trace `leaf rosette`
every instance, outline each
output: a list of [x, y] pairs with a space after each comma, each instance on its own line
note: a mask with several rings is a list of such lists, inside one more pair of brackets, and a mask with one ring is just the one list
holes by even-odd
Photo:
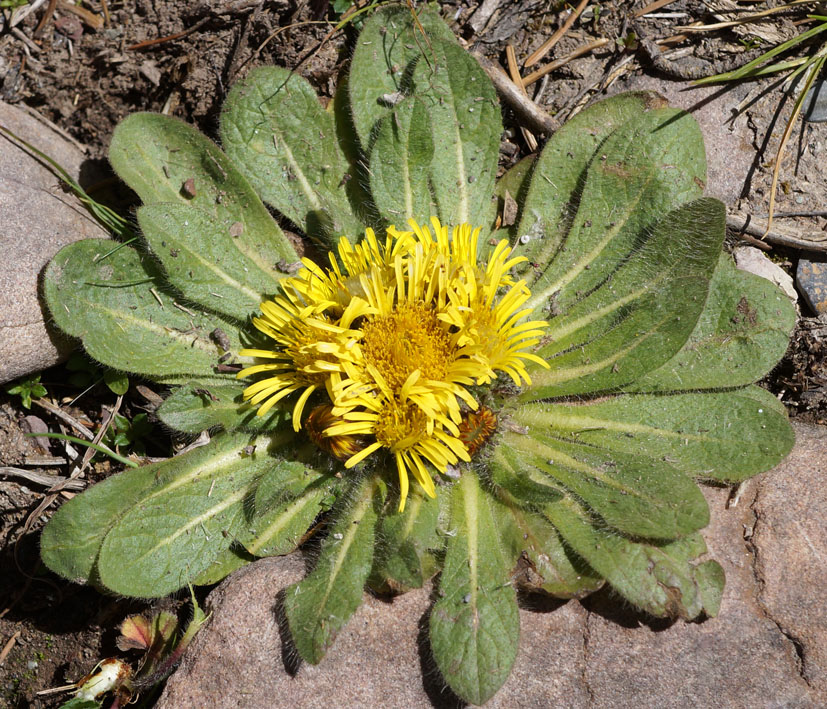
[[[258, 68], [232, 89], [220, 119], [222, 149], [184, 123], [161, 115], [134, 114], [117, 127], [110, 150], [111, 165], [140, 198], [141, 243], [119, 246], [93, 239], [64, 247], [45, 272], [44, 293], [55, 322], [102, 364], [168, 385], [172, 391], [157, 413], [166, 426], [189, 433], [218, 430], [209, 445], [176, 458], [116, 475], [62, 506], [44, 530], [41, 555], [56, 573], [128, 596], [160, 596], [191, 583], [213, 583], [259, 556], [290, 553], [321, 520], [325, 531], [313, 571], [285, 594], [285, 616], [299, 655], [316, 664], [362, 600], [365, 586], [386, 594], [419, 587], [437, 574], [438, 599], [429, 615], [430, 649], [447, 683], [463, 700], [483, 704], [504, 683], [517, 656], [519, 589], [575, 599], [607, 584], [623, 598], [654, 616], [691, 619], [717, 614], [725, 577], [699, 535], [710, 517], [697, 481], [736, 483], [778, 464], [794, 439], [782, 405], [755, 384], [783, 355], [794, 320], [793, 306], [773, 284], [737, 270], [723, 250], [724, 206], [702, 194], [706, 178], [703, 140], [694, 119], [649, 93], [625, 94], [594, 103], [552, 136], [540, 155], [496, 178], [501, 120], [493, 85], [436, 14], [423, 10], [416, 24], [407, 9], [385, 8], [366, 21], [332, 107], [325, 111], [307, 81], [280, 67]], [[497, 229], [495, 195], [518, 195], [518, 221]], [[280, 225], [305, 234], [301, 256]]]

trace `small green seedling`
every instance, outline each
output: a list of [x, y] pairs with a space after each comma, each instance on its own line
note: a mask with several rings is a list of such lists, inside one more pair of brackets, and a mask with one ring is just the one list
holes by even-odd
[[20, 396], [22, 406], [28, 410], [31, 406], [31, 401], [32, 397], [40, 398], [47, 395], [47, 390], [45, 386], [40, 383], [41, 377], [40, 373], [23, 378], [15, 384], [6, 388], [8, 394]]

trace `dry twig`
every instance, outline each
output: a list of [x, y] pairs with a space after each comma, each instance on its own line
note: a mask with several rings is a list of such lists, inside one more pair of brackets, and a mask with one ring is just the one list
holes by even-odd
[[563, 57], [548, 64], [535, 71], [523, 78], [523, 83], [525, 88], [547, 74], [563, 66], [574, 59], [595, 49], [604, 46], [609, 43], [609, 39], [602, 38], [590, 42], [579, 47]]
[[[731, 215], [727, 217], [727, 227], [743, 234], [759, 237], [758, 242], [764, 241], [774, 245], [815, 252], [827, 253], [827, 234], [812, 234], [812, 238], [808, 238], [807, 233], [796, 232], [795, 234], [783, 233], [776, 231], [770, 231], [766, 222], [760, 221], [744, 215]], [[753, 239], [744, 239], [753, 243]]]
[[557, 121], [519, 91], [517, 87], [500, 67], [489, 60], [480, 53], [474, 52], [472, 54], [492, 81], [501, 97], [515, 112], [521, 121], [534, 133], [550, 135], [556, 131], [559, 126]]
[[46, 474], [13, 467], [0, 467], [0, 475], [22, 479], [34, 484], [42, 486], [51, 487], [61, 484], [63, 485], [62, 489], [73, 491], [79, 491], [86, 488], [85, 482], [81, 480], [72, 479], [65, 477]]
[[[506, 54], [508, 69], [511, 78], [517, 88], [526, 98], [530, 100], [523, 84], [516, 58], [516, 54], [512, 44], [506, 45]], [[530, 152], [536, 152], [538, 145], [536, 138], [528, 129], [521, 126], [520, 129], [522, 135]]]
[[524, 63], [524, 67], [529, 67], [535, 64], [548, 54], [568, 30], [579, 16], [588, 4], [588, 0], [581, 0], [578, 6], [571, 13], [562, 26], [555, 32], [540, 47], [527, 57]]

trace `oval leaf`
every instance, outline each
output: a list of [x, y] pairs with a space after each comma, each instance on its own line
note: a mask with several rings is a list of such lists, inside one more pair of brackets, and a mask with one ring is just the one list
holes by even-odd
[[257, 409], [242, 401], [241, 394], [243, 387], [240, 383], [210, 386], [183, 386], [178, 388], [162, 403], [157, 412], [162, 422], [171, 428], [188, 433], [195, 434], [214, 427], [220, 427], [227, 431], [244, 431], [252, 433], [258, 433], [280, 429], [290, 418], [290, 412], [279, 407], [273, 407], [265, 416], [257, 417]]
[[795, 324], [795, 306], [779, 288], [766, 279], [737, 269], [730, 255], [723, 253], [711, 279], [709, 296], [694, 331], [681, 350], [662, 366], [637, 380], [625, 389], [644, 392], [736, 387], [754, 383], [772, 369], [785, 353]]
[[168, 291], [155, 263], [128, 246], [116, 246], [108, 240], [85, 240], [65, 246], [48, 265], [44, 278], [44, 294], [55, 321], [62, 330], [80, 339], [90, 356], [115, 369], [156, 378], [194, 377], [204, 379], [227, 380], [231, 376], [218, 374], [214, 371], [224, 350], [209, 336], [217, 327], [227, 335], [231, 349], [236, 350], [240, 347], [237, 327], [217, 317], [195, 312], [178, 301], [181, 299]]
[[550, 323], [545, 337], [546, 343], [536, 352], [552, 366], [542, 371], [536, 364], [531, 367], [533, 386], [520, 399], [536, 401], [543, 398], [608, 390], [628, 383], [660, 366], [680, 350], [694, 329], [707, 298], [710, 279], [717, 264], [725, 229], [724, 205], [716, 200], [704, 198], [681, 206], [658, 223], [651, 238], [616, 271], [605, 274], [601, 285]]
[[[215, 438], [211, 444], [161, 465], [158, 471], [159, 484], [136, 501], [107, 534], [100, 551], [97, 568], [101, 584], [114, 592], [128, 596], [147, 597], [163, 596], [182, 587], [206, 570], [217, 556], [229, 548], [245, 523], [243, 502], [257, 479], [274, 463], [266, 451], [248, 456], [244, 448], [251, 443], [249, 437], [242, 434], [225, 434]], [[261, 439], [258, 443], [264, 449], [271, 439]]]
[[709, 616], [717, 615], [724, 584], [724, 577], [722, 568], [714, 561], [696, 562], [697, 558], [706, 553], [706, 545], [701, 535], [695, 535], [664, 545], [637, 543], [597, 528], [594, 521], [573, 500], [565, 500], [546, 506], [545, 513], [566, 541], [599, 573], [604, 576], [614, 589], [634, 605], [658, 617], [693, 619], [704, 613]]
[[[280, 260], [296, 262], [297, 256], [292, 246], [244, 177], [218, 147], [193, 127], [177, 119], [158, 114], [136, 113], [127, 117], [115, 128], [108, 156], [115, 171], [139, 196], [144, 204], [175, 202], [198, 208], [212, 216], [213, 221], [237, 233], [237, 247], [258, 263], [265, 272]], [[275, 284], [267, 290], [274, 291]]]
[[451, 535], [448, 536], [444, 566], [439, 583], [440, 598], [433, 607], [429, 621], [431, 649], [440, 671], [453, 691], [464, 700], [479, 705], [487, 701], [502, 685], [509, 675], [517, 654], [519, 635], [519, 616], [515, 590], [509, 582], [510, 556], [503, 547], [492, 509], [493, 500], [480, 488], [476, 475], [466, 470], [452, 492]]
[[514, 413], [515, 421], [533, 431], [538, 430], [604, 451], [607, 460], [612, 460], [616, 452], [664, 462], [693, 476], [711, 480], [737, 482], [774, 467], [789, 453], [795, 439], [783, 406], [773, 395], [755, 386], [740, 390], [666, 395], [622, 395], [583, 404], [537, 404], [524, 406]]
[[229, 95], [221, 119], [221, 136], [224, 147], [264, 201], [289, 219], [309, 236], [332, 244], [340, 234], [359, 235], [364, 229], [349, 207], [344, 188], [349, 165], [338, 143], [332, 115], [322, 108], [313, 89], [307, 81], [293, 72], [280, 67], [262, 67], [252, 71], [245, 80], [235, 85]]
[[370, 571], [373, 558], [374, 530], [377, 517], [375, 496], [378, 492], [377, 478], [365, 478], [357, 483], [348, 495], [349, 504], [338, 516], [323, 544], [316, 567], [304, 580], [286, 589], [284, 607], [289, 629], [300, 656], [310, 664], [318, 664], [342, 627], [361, 604], [366, 580]]
[[170, 281], [191, 301], [230, 318], [241, 319], [248, 313], [257, 312], [261, 301], [276, 290], [276, 263], [262, 264], [234, 234], [234, 222], [218, 222], [213, 215], [194, 207], [172, 203], [146, 205], [138, 209], [137, 217], [144, 236], [152, 251], [162, 264]]

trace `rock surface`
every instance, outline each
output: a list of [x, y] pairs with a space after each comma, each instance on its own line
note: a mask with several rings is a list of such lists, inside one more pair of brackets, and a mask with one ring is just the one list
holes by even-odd
[[796, 273], [797, 282], [807, 304], [817, 316], [827, 312], [827, 264], [824, 260], [815, 261], [800, 257]]
[[[36, 157], [4, 133], [0, 133], [0, 214], [3, 220], [0, 235], [3, 257], [0, 261], [0, 384], [57, 363], [68, 354], [72, 346], [47, 326], [48, 317], [38, 298], [38, 284], [41, 271], [55, 253], [64, 245], [83, 238], [108, 236], [73, 195], [65, 191], [56, 175]], [[16, 107], [0, 102], [0, 124], [53, 158], [75, 179], [79, 178], [85, 157], [81, 149], [45, 122]]]
[[[638, 708], [651, 707], [814, 708], [827, 706], [827, 607], [822, 598], [827, 571], [827, 488], [822, 481], [827, 468], [827, 428], [796, 426], [798, 441], [790, 457], [772, 472], [746, 484], [737, 506], [726, 508], [729, 489], [706, 488], [713, 519], [705, 534], [711, 553], [726, 569], [727, 585], [719, 617], [700, 623], [668, 623], [637, 614], [604, 591], [580, 602], [550, 603], [542, 611], [521, 609], [521, 645], [514, 672], [486, 707]], [[429, 589], [411, 592], [389, 602], [368, 596], [319, 666], [298, 665], [295, 656], [283, 642], [276, 611], [279, 591], [302, 576], [304, 564], [299, 556], [259, 560], [222, 583], [207, 599], [213, 620], [200, 632], [157, 704], [158, 709], [215, 706], [251, 709], [271, 707], [459, 707], [451, 692], [444, 690], [423, 646], [422, 624], [429, 605]]]

